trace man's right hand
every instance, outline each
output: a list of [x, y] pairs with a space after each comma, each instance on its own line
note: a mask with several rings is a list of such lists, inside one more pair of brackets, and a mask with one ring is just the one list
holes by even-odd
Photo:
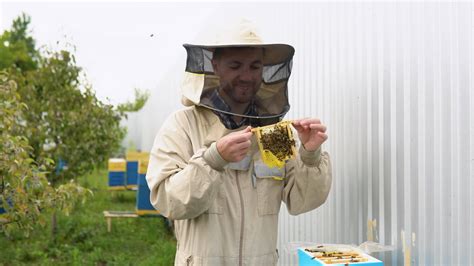
[[238, 162], [242, 160], [246, 155], [251, 146], [251, 142], [250, 140], [253, 134], [249, 125], [248, 127], [243, 130], [231, 133], [223, 137], [217, 141], [216, 145], [218, 151], [222, 158], [228, 162]]

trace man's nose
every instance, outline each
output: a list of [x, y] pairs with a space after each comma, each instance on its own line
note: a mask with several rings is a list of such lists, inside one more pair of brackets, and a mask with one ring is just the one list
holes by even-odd
[[254, 79], [254, 77], [252, 71], [249, 70], [251, 69], [243, 69], [241, 73], [240, 74], [240, 80], [243, 81], [253, 81]]

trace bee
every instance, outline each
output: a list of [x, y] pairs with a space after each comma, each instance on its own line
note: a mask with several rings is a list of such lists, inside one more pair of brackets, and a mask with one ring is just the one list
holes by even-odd
[[292, 148], [295, 144], [295, 140], [291, 139], [288, 133], [286, 126], [282, 125], [276, 124], [272, 130], [262, 134], [261, 140], [263, 148], [270, 151], [273, 154], [280, 160], [282, 161], [292, 156], [293, 154], [293, 150]]

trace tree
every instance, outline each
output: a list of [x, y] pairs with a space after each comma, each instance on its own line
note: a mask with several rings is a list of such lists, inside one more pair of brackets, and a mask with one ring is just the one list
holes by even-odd
[[140, 110], [146, 103], [150, 95], [147, 91], [142, 92], [142, 91], [136, 88], [135, 89], [135, 99], [133, 102], [129, 102], [121, 104], [120, 103], [117, 107], [118, 112], [123, 116], [128, 112], [136, 112]]
[[39, 53], [35, 46], [35, 41], [29, 34], [28, 26], [31, 21], [30, 17], [24, 14], [23, 13], [20, 17], [16, 18], [13, 22], [11, 31], [5, 31], [0, 37], [0, 69], [4, 69], [13, 66], [21, 69], [25, 71], [36, 69], [38, 65], [37, 62], [39, 57]]
[[21, 98], [17, 91], [17, 84], [8, 78], [8, 73], [0, 71], [0, 189], [0, 201], [6, 210], [6, 218], [1, 224], [1, 229], [8, 235], [12, 229], [19, 228], [27, 235], [36, 223], [45, 224], [45, 216], [41, 215], [42, 211], [54, 208], [69, 212], [77, 201], [85, 199], [86, 195], [93, 192], [76, 185], [72, 182], [53, 188], [46, 178], [47, 170], [55, 162], [46, 158], [40, 161], [35, 161], [31, 156], [33, 150], [26, 137], [31, 129], [25, 122], [25, 113], [28, 109], [27, 105], [21, 102]]
[[[2, 147], [0, 154], [2, 171], [7, 174], [3, 181], [6, 189], [2, 191], [1, 204], [9, 210], [9, 222], [23, 226], [29, 226], [25, 217], [37, 211], [35, 217], [39, 217], [40, 209], [48, 206], [67, 211], [72, 207], [62, 200], [70, 196], [72, 203], [79, 199], [83, 199], [88, 192], [73, 182], [76, 177], [92, 171], [95, 167], [104, 165], [110, 155], [118, 151], [126, 130], [120, 127], [120, 121], [131, 111], [137, 111], [145, 104], [149, 95], [136, 90], [136, 102], [123, 104], [118, 107], [99, 101], [90, 85], [81, 81], [81, 68], [76, 65], [74, 54], [68, 51], [48, 51], [40, 52], [35, 46], [35, 42], [28, 29], [30, 18], [24, 14], [13, 21], [12, 29], [0, 35], [0, 71], [2, 70], [3, 85], [5, 103], [0, 106], [3, 112], [13, 116], [6, 116], [1, 129], [4, 139], [9, 146]], [[35, 180], [35, 186], [22, 184], [23, 176], [30, 176], [30, 180]], [[35, 202], [28, 210], [22, 207], [22, 201]], [[43, 191], [39, 194], [30, 188], [41, 185]], [[67, 162], [67, 168], [58, 168], [59, 162]], [[20, 187], [21, 193], [13, 192], [12, 187]], [[55, 229], [55, 215], [53, 215], [53, 232]]]
[[61, 160], [67, 161], [67, 169], [50, 173], [48, 178], [53, 184], [60, 183], [91, 171], [97, 166], [101, 165], [108, 159], [109, 155], [118, 149], [126, 131], [119, 126], [122, 116], [112, 105], [104, 104], [97, 99], [90, 86], [80, 87], [79, 76], [81, 69], [75, 65], [74, 56], [67, 51], [51, 52], [47, 57], [41, 58], [39, 62], [40, 67], [36, 70], [23, 73], [13, 72], [19, 85], [19, 92], [30, 110], [26, 117], [26, 122], [34, 128], [28, 138], [35, 152], [34, 157], [38, 159], [46, 157], [52, 158], [57, 162]]

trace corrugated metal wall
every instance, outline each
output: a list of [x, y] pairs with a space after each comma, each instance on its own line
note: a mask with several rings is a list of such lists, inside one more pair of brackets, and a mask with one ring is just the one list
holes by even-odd
[[[291, 216], [282, 208], [279, 231], [280, 265], [296, 265], [295, 258], [285, 251], [288, 243], [298, 241], [329, 243], [361, 244], [370, 234], [376, 241], [397, 247], [396, 251], [378, 256], [388, 265], [474, 265], [474, 147], [473, 36], [473, 3], [455, 3], [300, 3], [219, 4], [216, 8], [216, 17], [231, 13], [242, 14], [256, 21], [269, 39], [292, 43], [296, 49], [293, 73], [290, 84], [291, 118], [311, 116], [320, 117], [328, 126], [329, 139], [325, 146], [332, 156], [334, 180], [332, 190], [326, 204], [315, 211], [295, 217]], [[160, 83], [159, 94], [154, 95], [140, 117], [139, 135], [142, 149], [150, 149], [155, 133], [168, 113], [179, 107], [177, 90], [184, 66], [184, 52], [176, 58], [183, 63], [172, 67], [168, 78]], [[213, 16], [208, 23], [217, 21]]]
[[[292, 96], [293, 103], [291, 117], [319, 116], [327, 123], [330, 139], [325, 147], [332, 154], [334, 175], [333, 189], [327, 203], [316, 211], [297, 217], [290, 217], [284, 210], [281, 214], [279, 246], [283, 247], [290, 241], [303, 241], [359, 244], [367, 239], [368, 221], [376, 221], [376, 227], [371, 227], [375, 238], [382, 243], [396, 246], [397, 250], [380, 257], [389, 265], [402, 265], [410, 262], [417, 265], [474, 265], [474, 184], [473, 157], [472, 54], [472, 3], [365, 4], [324, 4], [306, 8], [297, 5], [290, 8], [290, 25], [300, 25], [304, 29], [288, 33], [298, 50], [305, 52], [295, 60]], [[290, 257], [283, 255], [281, 265], [294, 264]]]

